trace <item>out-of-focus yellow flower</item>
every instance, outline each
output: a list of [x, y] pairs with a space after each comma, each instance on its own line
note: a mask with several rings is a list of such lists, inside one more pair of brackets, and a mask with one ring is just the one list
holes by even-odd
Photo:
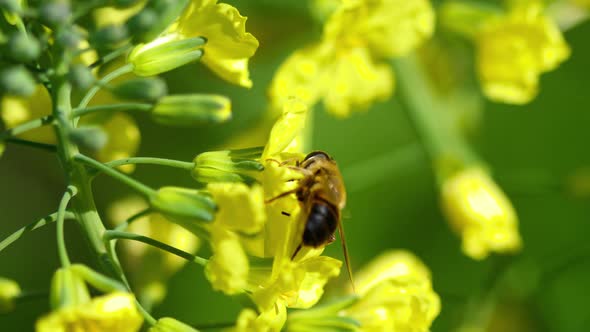
[[[42, 85], [38, 85], [33, 95], [27, 98], [7, 96], [2, 97], [0, 114], [5, 125], [9, 129], [34, 119], [51, 114], [52, 109], [51, 100], [48, 92]], [[24, 139], [50, 144], [54, 144], [56, 139], [52, 126], [44, 126], [19, 135]]]
[[429, 1], [425, 0], [414, 1], [386, 0], [356, 0], [341, 2], [326, 22], [322, 41], [295, 52], [278, 69], [270, 88], [270, 97], [274, 108], [280, 107], [289, 98], [296, 97], [311, 106], [322, 99], [327, 110], [339, 117], [349, 116], [353, 108], [367, 109], [373, 102], [388, 99], [394, 88], [394, 78], [390, 67], [378, 60], [406, 55], [432, 35], [434, 28], [434, 13]]
[[82, 304], [62, 307], [39, 319], [36, 324], [36, 332], [73, 331], [100, 331], [127, 332], [138, 331], [142, 324], [143, 319], [136, 308], [135, 298], [131, 294], [122, 292], [115, 292], [107, 295], [94, 298], [89, 302]]
[[518, 222], [516, 213], [511, 203], [502, 191], [490, 177], [488, 173], [480, 167], [475, 166], [458, 172], [444, 181], [441, 190], [441, 201], [444, 212], [453, 229], [462, 236], [462, 248], [464, 253], [474, 259], [483, 259], [492, 251], [501, 253], [518, 251], [521, 247], [521, 240], [518, 230]]
[[228, 332], [280, 332], [286, 320], [287, 316], [286, 308], [283, 306], [276, 306], [276, 307], [258, 314], [253, 309], [245, 309], [241, 311], [235, 326], [224, 331]]
[[326, 39], [333, 39], [347, 44], [351, 47], [362, 45], [364, 39], [368, 43], [368, 47], [375, 56], [383, 58], [389, 58], [407, 55], [433, 34], [435, 25], [435, 14], [429, 0], [416, 0], [412, 1], [398, 0], [353, 0], [342, 2], [341, 10], [337, 10], [326, 24], [324, 32]]
[[530, 102], [538, 93], [539, 76], [545, 72], [553, 70], [562, 62], [569, 57], [570, 50], [557, 25], [547, 16], [543, 13], [544, 7], [540, 1], [529, 0], [519, 2], [512, 6], [507, 14], [490, 18], [476, 35], [477, 55], [477, 69], [484, 92], [487, 97], [495, 101], [514, 104], [524, 104]]
[[[123, 251], [123, 256], [126, 268], [133, 272], [130, 276], [142, 302], [148, 301], [153, 304], [161, 302], [166, 294], [166, 281], [181, 268], [186, 264], [186, 260], [177, 256], [136, 241], [120, 241]], [[159, 213], [152, 213], [136, 220], [128, 226], [127, 231], [134, 233], [144, 235], [190, 253], [196, 252], [200, 244], [200, 239], [192, 233], [178, 225], [169, 221]], [[148, 207], [147, 203], [140, 196], [131, 196], [116, 201], [108, 208], [107, 215], [113, 225], [123, 222], [135, 214], [140, 212]], [[153, 266], [159, 266], [157, 270], [153, 270]]]
[[96, 26], [100, 28], [105, 26], [112, 25], [121, 25], [125, 23], [129, 18], [141, 10], [145, 3], [146, 2], [142, 0], [137, 2], [136, 4], [130, 7], [126, 8], [104, 7], [94, 9], [92, 12]]
[[381, 255], [356, 274], [356, 288], [360, 299], [350, 307], [343, 310], [340, 315], [352, 317], [360, 323], [360, 331], [393, 331], [424, 332], [429, 331], [431, 324], [440, 312], [440, 299], [433, 289], [429, 269], [416, 257], [407, 251], [389, 251]]
[[[98, 118], [90, 123], [99, 124], [108, 137], [107, 142], [103, 148], [97, 152], [96, 156], [99, 161], [106, 162], [119, 159], [129, 158], [137, 153], [141, 138], [140, 132], [134, 120], [129, 115], [122, 113], [116, 113], [104, 118]], [[119, 170], [129, 173], [134, 171], [135, 165], [130, 164], [121, 166]]]
[[0, 277], [0, 313], [5, 313], [14, 310], [14, 299], [20, 295], [21, 291], [20, 286], [15, 281], [8, 279]]
[[246, 18], [241, 15], [235, 7], [227, 4], [219, 3], [215, 0], [193, 0], [178, 19], [159, 37], [149, 43], [137, 46], [130, 56], [130, 60], [133, 64], [135, 58], [145, 51], [158, 47], [164, 47], [168, 43], [195, 37], [203, 37], [207, 39], [207, 43], [203, 47], [205, 52], [201, 60], [214, 72], [222, 78], [232, 83], [248, 88], [253, 85], [249, 77], [248, 62], [257, 50], [259, 44], [257, 39], [245, 29]]

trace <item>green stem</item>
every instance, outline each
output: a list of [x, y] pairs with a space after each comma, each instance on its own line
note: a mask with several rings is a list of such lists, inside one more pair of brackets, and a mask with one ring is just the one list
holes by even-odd
[[15, 127], [7, 130], [1, 133], [0, 134], [0, 141], [10, 137], [13, 137], [28, 131], [34, 129], [53, 123], [54, 119], [52, 115], [48, 115], [43, 117], [26, 122]]
[[398, 174], [398, 171], [407, 170], [409, 166], [415, 164], [416, 161], [424, 158], [423, 148], [417, 143], [413, 143], [400, 147], [392, 151], [380, 155], [376, 157], [365, 160], [343, 168], [342, 172], [343, 176], [346, 180], [346, 186], [347, 192], [357, 192], [368, 188], [377, 183], [382, 182], [388, 174]]
[[148, 208], [141, 211], [130, 217], [125, 221], [117, 226], [115, 229], [117, 231], [123, 231], [127, 229], [132, 223], [142, 218], [143, 217], [148, 215], [152, 213], [152, 209]]
[[124, 239], [136, 241], [151, 245], [155, 247], [168, 252], [184, 259], [190, 262], [194, 262], [200, 265], [205, 266], [208, 261], [207, 259], [197, 256], [174, 247], [146, 236], [126, 232], [116, 231], [106, 231], [104, 235], [105, 241], [109, 241], [117, 239]]
[[98, 91], [105, 85], [114, 79], [123, 75], [129, 73], [133, 70], [133, 65], [127, 64], [109, 73], [99, 80], [95, 82], [95, 85], [90, 89], [88, 91], [75, 109], [80, 109], [85, 108]]
[[26, 146], [55, 153], [57, 151], [57, 147], [56, 146], [52, 144], [48, 144], [37, 142], [26, 140], [14, 138], [9, 138], [3, 141], [6, 143], [8, 143]]
[[395, 69], [399, 79], [400, 100], [404, 102], [404, 108], [415, 127], [418, 134], [422, 141], [434, 168], [439, 181], [443, 181], [451, 173], [467, 165], [478, 162], [478, 159], [457, 131], [448, 118], [450, 111], [443, 106], [443, 102], [437, 97], [419, 63], [412, 55], [394, 61]]
[[[39, 220], [21, 228], [15, 232], [10, 235], [0, 242], [0, 252], [17, 240], [27, 232], [32, 231], [53, 222], [57, 221], [57, 212], [49, 215]], [[64, 213], [64, 219], [75, 219], [75, 215], [72, 212], [66, 211]]]
[[95, 68], [111, 61], [122, 55], [126, 52], [132, 48], [132, 45], [127, 45], [125, 46], [120, 48], [111, 52], [111, 53], [107, 54], [90, 65], [89, 68]]
[[71, 116], [75, 118], [88, 114], [99, 112], [106, 112], [127, 111], [131, 111], [148, 112], [152, 110], [153, 106], [152, 104], [142, 103], [124, 103], [120, 104], [102, 105], [82, 108], [77, 108], [73, 110]]
[[127, 158], [113, 161], [105, 163], [108, 167], [115, 168], [123, 165], [134, 164], [147, 164], [165, 166], [182, 169], [189, 171], [193, 170], [196, 165], [192, 162], [187, 162], [176, 160], [160, 158], [146, 157], [134, 157], [132, 158]]
[[64, 226], [65, 214], [67, 206], [73, 196], [75, 196], [77, 192], [77, 188], [73, 186], [68, 186], [68, 187], [62, 198], [58, 208], [56, 220], [57, 224], [57, 243], [59, 256], [62, 267], [69, 267], [71, 263], [67, 253], [65, 242], [64, 231]]
[[32, 291], [24, 291], [17, 296], [14, 300], [17, 305], [21, 303], [22, 303], [39, 300], [46, 300], [49, 296], [49, 291], [45, 290], [36, 290]]
[[88, 157], [81, 154], [74, 155], [74, 160], [92, 167], [93, 168], [127, 185], [145, 196], [149, 198], [155, 194], [155, 190], [136, 180], [108, 166], [93, 159]]

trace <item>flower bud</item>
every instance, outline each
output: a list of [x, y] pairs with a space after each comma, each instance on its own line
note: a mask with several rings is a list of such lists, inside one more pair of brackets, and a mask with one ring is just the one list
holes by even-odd
[[155, 77], [153, 78], [138, 78], [125, 81], [112, 88], [111, 92], [119, 98], [124, 99], [154, 102], [161, 98], [167, 94], [167, 87], [166, 82], [162, 79]]
[[[141, 31], [134, 31], [136, 32], [134, 41], [138, 43], [151, 41], [163, 32], [181, 13], [187, 5], [189, 1], [187, 0], [149, 0], [144, 10], [150, 10], [157, 15], [151, 25], [142, 25], [145, 29]], [[133, 17], [130, 22], [136, 21]], [[141, 15], [143, 11], [137, 14]]]
[[34, 93], [36, 88], [36, 84], [32, 76], [24, 67], [20, 66], [14, 66], [3, 69], [0, 73], [0, 88], [7, 95], [28, 97]]
[[8, 42], [8, 51], [11, 57], [15, 60], [24, 63], [34, 60], [39, 56], [40, 52], [40, 45], [38, 41], [31, 35], [27, 35], [18, 31], [17, 33], [12, 34]]
[[92, 43], [98, 45], [99, 48], [109, 48], [115, 46], [119, 43], [126, 39], [128, 35], [127, 29], [125, 26], [117, 25], [107, 25], [94, 32], [91, 37]]
[[77, 145], [82, 148], [95, 152], [99, 150], [105, 146], [107, 142], [108, 138], [107, 134], [99, 127], [95, 126], [89, 126], [87, 127], [82, 127], [76, 128], [70, 132], [70, 139]]
[[475, 166], [460, 171], [449, 177], [443, 182], [441, 190], [442, 208], [451, 225], [462, 237], [462, 246], [464, 253], [474, 259], [484, 259], [491, 251], [500, 252], [511, 252], [518, 251], [521, 246], [521, 240], [518, 230], [518, 222], [516, 213], [511, 203], [502, 191], [491, 178], [487, 172], [480, 167]]
[[259, 161], [262, 152], [262, 148], [256, 148], [237, 150], [229, 150], [204, 152], [195, 157], [194, 162], [195, 166], [191, 173], [194, 179], [200, 182], [206, 183], [219, 182], [244, 182], [249, 185], [257, 181], [256, 178], [259, 172], [265, 169]]
[[190, 189], [177, 187], [162, 187], [150, 199], [150, 204], [154, 209], [175, 221], [185, 222], [189, 222], [197, 220], [206, 221], [212, 221], [214, 212], [216, 208], [215, 203], [209, 198], [198, 191]]
[[0, 313], [6, 313], [12, 311], [14, 308], [14, 301], [16, 297], [20, 295], [21, 291], [20, 286], [14, 280], [7, 279], [0, 277]]
[[172, 34], [165, 37], [160, 38], [150, 43], [138, 45], [133, 49], [128, 58], [128, 62], [134, 66], [133, 71], [137, 76], [154, 76], [177, 68], [201, 58], [203, 54], [201, 47], [205, 42], [204, 38], [198, 37], [183, 39], [176, 39], [177, 35]]
[[148, 332], [199, 332], [190, 326], [179, 321], [173, 318], [165, 317], [159, 319], [154, 326], [150, 328]]
[[231, 118], [231, 102], [227, 97], [218, 95], [206, 94], [193, 94], [189, 95], [180, 95], [168, 96], [161, 98], [154, 107], [152, 114], [154, 121], [164, 125], [179, 126], [191, 126], [225, 122]]
[[42, 5], [39, 9], [40, 20], [49, 26], [53, 27], [67, 22], [70, 16], [71, 12], [70, 6], [68, 2], [56, 0], [57, 1], [51, 1]]
[[68, 77], [73, 86], [81, 90], [85, 90], [91, 86], [95, 82], [95, 78], [91, 70], [86, 66], [82, 64], [74, 64], [70, 69], [69, 74], [68, 72]]
[[129, 32], [133, 37], [135, 42], [140, 42], [143, 40], [138, 36], [142, 36], [149, 28], [155, 24], [158, 18], [157, 14], [153, 9], [146, 8], [141, 11], [129, 19], [126, 23], [127, 28]]

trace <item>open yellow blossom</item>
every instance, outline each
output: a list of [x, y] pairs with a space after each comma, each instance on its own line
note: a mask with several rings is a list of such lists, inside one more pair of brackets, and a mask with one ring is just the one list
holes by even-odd
[[71, 331], [96, 331], [129, 332], [138, 331], [142, 324], [143, 319], [136, 308], [135, 298], [130, 293], [115, 292], [107, 295], [94, 298], [89, 302], [83, 304], [70, 306], [62, 307], [39, 319], [36, 324], [36, 332], [42, 332]]
[[502, 16], [490, 18], [476, 35], [477, 55], [477, 69], [484, 93], [489, 98], [495, 101], [514, 104], [524, 104], [529, 102], [538, 94], [539, 77], [542, 73], [553, 70], [562, 62], [569, 57], [570, 51], [556, 23], [543, 13], [544, 8], [542, 2], [532, 1], [521, 1], [510, 9], [508, 13]]
[[518, 221], [516, 213], [512, 205], [500, 188], [496, 185], [487, 172], [480, 167], [475, 166], [458, 172], [444, 181], [441, 190], [441, 201], [444, 213], [454, 230], [462, 236], [462, 248], [464, 253], [474, 259], [484, 259], [491, 251], [503, 253], [518, 251], [521, 247], [521, 240], [518, 230]]
[[206, 270], [206, 275], [215, 288], [230, 294], [246, 292], [256, 306], [260, 315], [244, 310], [236, 328], [239, 331], [279, 331], [285, 320], [283, 312], [288, 308], [309, 308], [320, 300], [326, 282], [340, 273], [342, 262], [336, 259], [320, 255], [324, 250], [304, 247], [295, 258], [291, 258], [297, 247], [301, 244], [305, 217], [301, 212], [300, 204], [294, 194], [268, 201], [275, 197], [296, 188], [302, 175], [293, 165], [303, 157], [302, 144], [299, 144], [308, 109], [301, 101], [292, 99], [287, 102], [283, 115], [275, 123], [261, 160], [264, 166], [259, 184], [249, 187], [241, 183], [211, 183], [207, 188], [218, 204], [219, 212], [210, 230], [213, 253]]
[[196, 37], [206, 37], [207, 43], [203, 46], [204, 52], [201, 61], [220, 77], [232, 83], [248, 88], [253, 85], [249, 77], [248, 62], [257, 50], [259, 44], [257, 39], [251, 34], [246, 32], [245, 24], [247, 19], [241, 15], [235, 7], [227, 4], [219, 3], [215, 0], [192, 0], [181, 16], [159, 37], [149, 43], [137, 46], [130, 55], [129, 59], [132, 64], [138, 59], [141, 53], [156, 47], [164, 47], [168, 43], [184, 40]]
[[394, 75], [389, 65], [381, 61], [383, 59], [406, 55], [432, 35], [434, 28], [434, 13], [429, 1], [425, 0], [413, 1], [387, 0], [355, 0], [341, 2], [326, 22], [321, 42], [306, 47], [293, 53], [278, 69], [271, 85], [269, 94], [274, 108], [281, 107], [284, 102], [292, 97], [298, 98], [310, 106], [321, 100], [328, 111], [339, 117], [348, 117], [354, 108], [365, 109], [375, 102], [389, 98], [394, 88]]
[[0, 277], [0, 313], [5, 313], [14, 310], [14, 301], [17, 296], [21, 294], [21, 290], [19, 285], [15, 281], [8, 279]]
[[397, 250], [384, 253], [371, 262], [368, 266], [357, 273], [355, 285], [360, 299], [350, 307], [343, 310], [340, 315], [352, 317], [360, 323], [360, 331], [367, 332], [382, 331], [427, 332], [440, 311], [440, 299], [432, 288], [430, 272], [427, 268], [419, 259], [409, 252]]

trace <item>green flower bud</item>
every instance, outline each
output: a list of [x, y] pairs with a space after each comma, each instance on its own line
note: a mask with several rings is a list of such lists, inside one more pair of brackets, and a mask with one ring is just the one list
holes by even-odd
[[8, 51], [10, 55], [14, 60], [25, 63], [37, 59], [40, 54], [41, 49], [38, 41], [31, 35], [27, 35], [20, 32], [12, 34], [8, 42]]
[[[189, 2], [188, 0], [149, 0], [145, 7], [147, 9], [151, 10], [156, 14], [156, 18], [150, 26], [143, 26], [148, 29], [141, 31], [137, 31], [134, 42], [139, 43], [144, 42], [148, 42], [154, 39], [164, 31], [182, 12]], [[141, 12], [137, 14], [141, 16]]]
[[173, 318], [165, 317], [159, 319], [155, 325], [148, 330], [148, 332], [199, 332], [190, 326], [183, 323]]
[[19, 96], [27, 97], [33, 94], [36, 88], [36, 84], [34, 79], [30, 73], [22, 66], [14, 66], [3, 69], [0, 73], [0, 89], [2, 89], [4, 93], [8, 95]]
[[107, 25], [94, 32], [91, 37], [92, 43], [96, 45], [100, 48], [109, 48], [114, 46], [118, 44], [127, 38], [128, 34], [126, 27], [121, 25]]
[[208, 197], [197, 190], [177, 187], [163, 187], [158, 190], [155, 195], [150, 198], [150, 203], [152, 208], [184, 226], [184, 223], [189, 223], [196, 220], [205, 221], [212, 221], [216, 207], [215, 203]]
[[6, 313], [12, 311], [14, 308], [14, 302], [15, 298], [21, 294], [21, 290], [19, 285], [15, 281], [8, 279], [0, 277], [0, 313]]
[[200, 47], [204, 45], [206, 39], [199, 37], [180, 39], [174, 39], [178, 36], [172, 34], [166, 37], [163, 37], [151, 43], [139, 45], [133, 49], [128, 58], [128, 62], [134, 66], [133, 72], [139, 76], [154, 76], [177, 68], [201, 58], [204, 52]]
[[90, 126], [86, 127], [82, 127], [76, 128], [70, 132], [70, 139], [77, 145], [82, 148], [95, 152], [103, 148], [106, 144], [108, 140], [108, 136], [100, 127], [94, 126]]
[[67, 22], [71, 14], [71, 11], [69, 3], [64, 1], [52, 1], [42, 5], [39, 9], [39, 14], [41, 21], [51, 27], [57, 26], [66, 22]]
[[142, 42], [141, 36], [153, 26], [156, 22], [158, 18], [157, 14], [153, 9], [146, 8], [141, 11], [135, 15], [130, 18], [126, 23], [127, 28], [129, 32], [133, 36], [133, 40], [136, 44]]
[[227, 97], [219, 95], [203, 94], [193, 94], [189, 95], [180, 95], [168, 96], [161, 98], [154, 107], [152, 114], [154, 121], [164, 125], [179, 126], [190, 126], [225, 122], [231, 118], [231, 102]]
[[91, 86], [95, 82], [95, 78], [91, 70], [86, 66], [82, 64], [75, 64], [70, 68], [70, 72], [68, 74], [69, 79], [73, 86], [81, 90], [85, 90]]
[[76, 29], [66, 28], [62, 29], [58, 29], [56, 39], [59, 44], [68, 49], [77, 50], [82, 40], [82, 36], [80, 31]]
[[211, 151], [202, 153], [195, 157], [194, 162], [195, 166], [191, 173], [194, 179], [200, 182], [208, 183], [215, 182], [243, 182], [249, 185], [257, 182], [257, 178], [264, 167], [259, 160], [263, 150], [262, 146], [248, 149], [236, 150]]
[[116, 96], [122, 99], [137, 100], [152, 102], [154, 102], [163, 97], [167, 94], [167, 87], [166, 83], [163, 79], [156, 77], [152, 78], [138, 78], [125, 81], [112, 88], [111, 92]]

